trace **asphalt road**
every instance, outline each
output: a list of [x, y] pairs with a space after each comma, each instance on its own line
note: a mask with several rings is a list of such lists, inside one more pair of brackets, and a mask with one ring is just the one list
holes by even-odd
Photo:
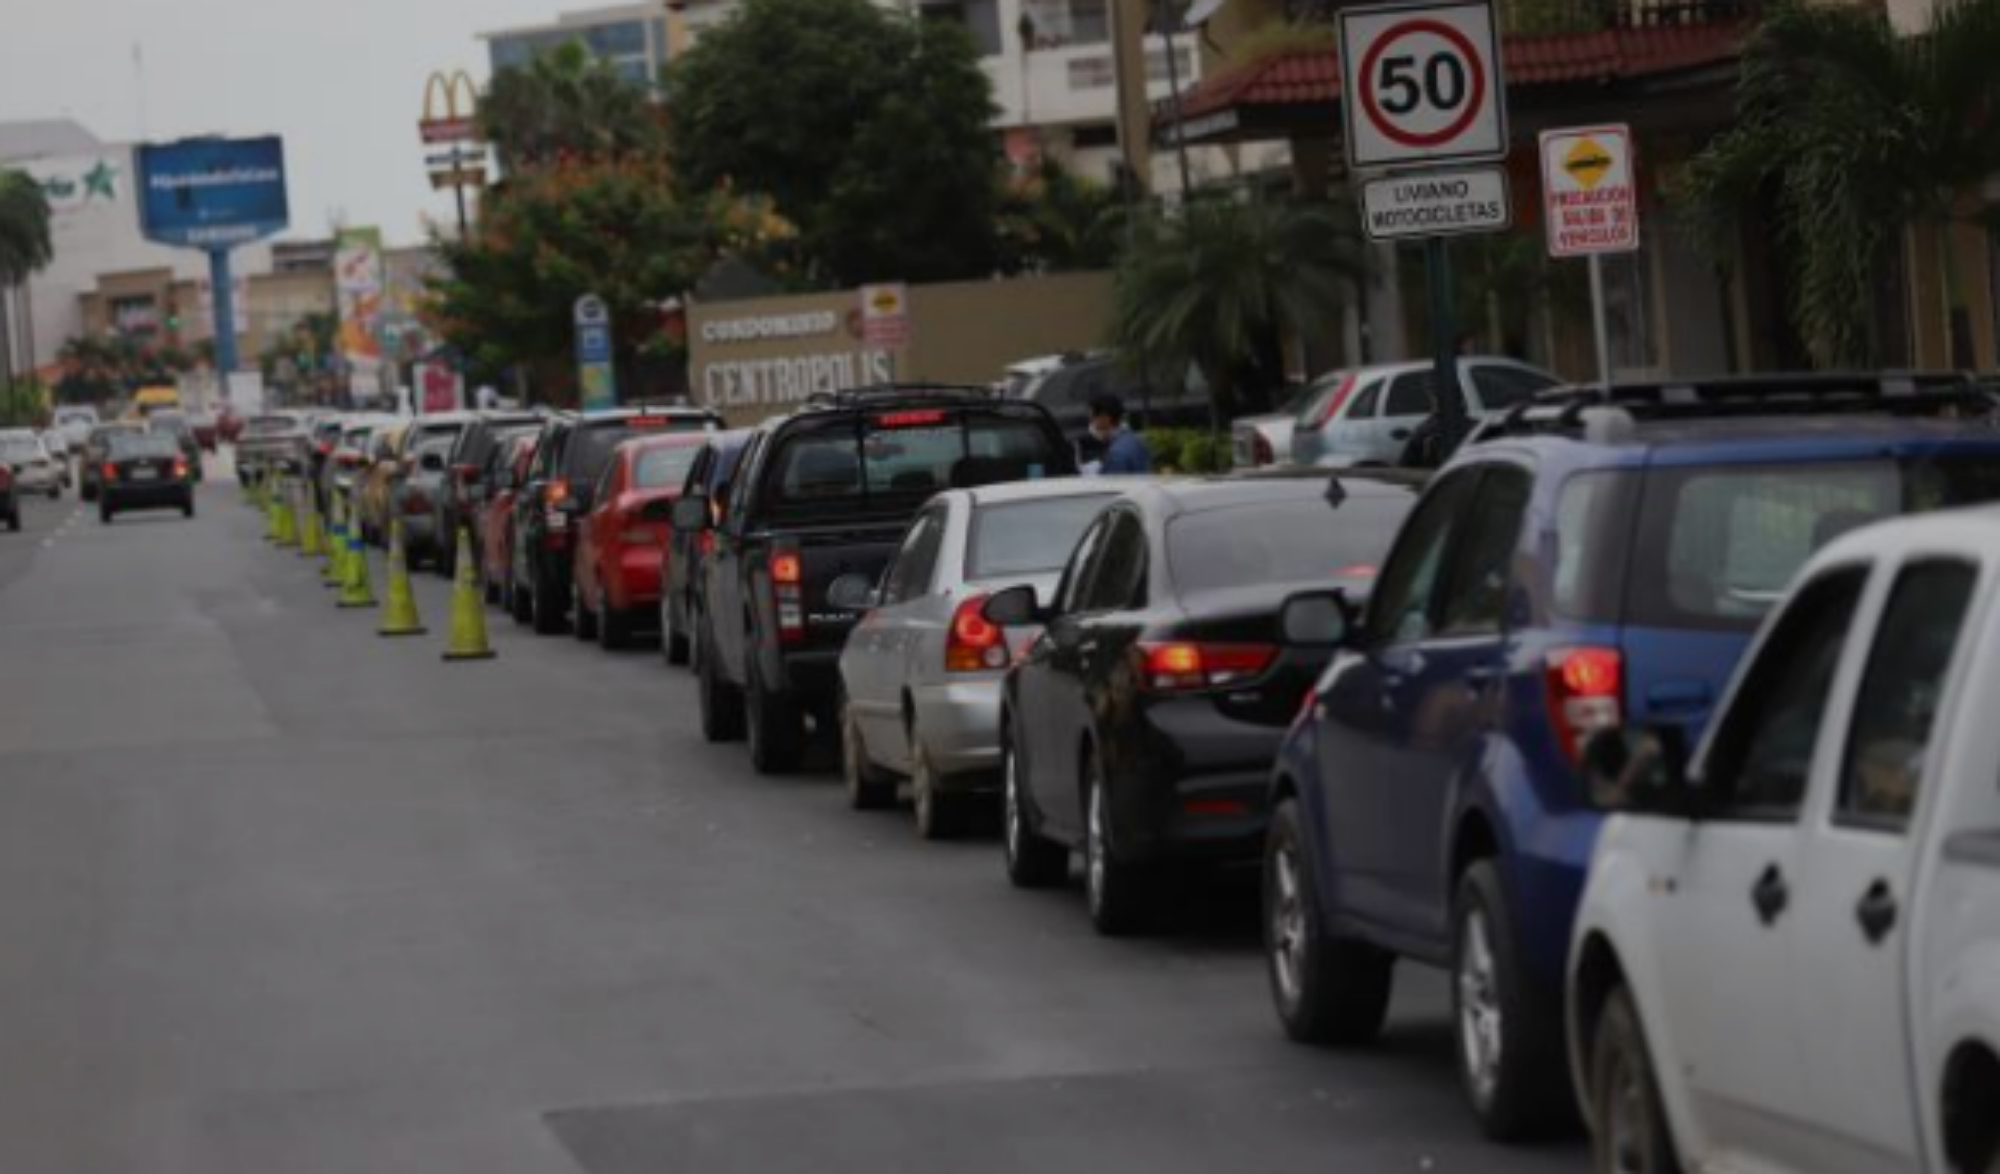
[[760, 781], [738, 748], [702, 744], [689, 680], [648, 652], [611, 657], [569, 639], [535, 639], [491, 612], [498, 661], [444, 665], [445, 585], [418, 577], [429, 637], [379, 640], [372, 614], [339, 612], [302, 559], [270, 549], [231, 485], [209, 484], [194, 522], [166, 513], [101, 525], [74, 502], [29, 504], [27, 532], [0, 540], [0, 1171], [52, 1174], [441, 1174], [984, 1171], [1567, 1171], [1582, 1168], [1579, 1147], [1496, 1150], [1475, 1137], [1453, 1086], [1441, 979], [1407, 970], [1388, 1040], [1365, 1054], [1319, 1053], [1284, 1043], [1268, 1010], [1248, 888], [1194, 901], [1164, 937], [1111, 943], [1090, 933], [1077, 892], [1023, 895], [1006, 886], [994, 842], [919, 845], [905, 815], [850, 814], [831, 774]]

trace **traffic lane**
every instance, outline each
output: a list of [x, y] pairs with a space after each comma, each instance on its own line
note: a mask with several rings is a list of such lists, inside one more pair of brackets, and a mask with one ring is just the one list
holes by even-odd
[[[1440, 981], [1423, 974], [1405, 986], [1387, 1045], [1348, 1057], [1283, 1044], [1270, 1017], [1251, 925], [1236, 911], [1200, 915], [1163, 940], [1110, 943], [1089, 932], [1077, 893], [1015, 894], [1002, 880], [995, 844], [919, 845], [904, 818], [852, 815], [829, 778], [755, 779], [740, 749], [700, 742], [689, 681], [646, 652], [620, 656], [496, 624], [497, 662], [443, 665], [443, 583], [414, 581], [431, 637], [379, 641], [371, 613], [338, 613], [306, 560], [265, 546], [248, 511], [209, 508], [195, 523], [98, 527], [55, 549], [4, 602], [29, 608], [0, 629], [0, 659], [59, 640], [89, 643], [88, 674], [59, 678], [49, 709], [95, 708], [97, 722], [0, 724], [0, 1048], [49, 1060], [0, 1071], [0, 1169], [563, 1171], [877, 1168], [899, 1156], [952, 1155], [951, 1169], [1097, 1169], [1137, 1152], [1165, 1170], [1209, 1168], [1220, 1151], [1368, 1169], [1574, 1169], [1572, 1151], [1494, 1151], [1476, 1140], [1452, 1087]], [[141, 662], [165, 658], [186, 666], [185, 700], [162, 700]], [[121, 604], [93, 582], [143, 562], [156, 581]], [[145, 716], [160, 705], [179, 706], [174, 724]]]

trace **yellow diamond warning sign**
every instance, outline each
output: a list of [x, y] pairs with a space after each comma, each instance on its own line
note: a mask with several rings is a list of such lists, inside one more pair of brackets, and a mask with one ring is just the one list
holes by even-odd
[[1636, 251], [1639, 246], [1638, 201], [1629, 129], [1623, 126], [1599, 126], [1543, 132], [1540, 141], [1548, 249], [1552, 257], [1565, 258]]

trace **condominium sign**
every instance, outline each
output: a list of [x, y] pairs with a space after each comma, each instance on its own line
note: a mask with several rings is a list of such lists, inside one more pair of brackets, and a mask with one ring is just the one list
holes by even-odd
[[691, 373], [694, 389], [706, 406], [753, 415], [798, 405], [813, 395], [890, 381], [897, 375], [894, 357], [888, 350], [864, 343], [862, 317], [854, 292], [696, 307], [690, 329], [694, 341]]

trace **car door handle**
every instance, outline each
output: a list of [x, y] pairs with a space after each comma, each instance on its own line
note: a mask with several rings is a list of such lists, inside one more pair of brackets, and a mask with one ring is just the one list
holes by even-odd
[[1390, 434], [1391, 439], [1401, 441], [1407, 440], [1411, 435], [1411, 430], [1407, 428], [1398, 428], [1392, 430]]
[[1856, 908], [1856, 917], [1870, 945], [1879, 945], [1895, 925], [1898, 909], [1897, 903], [1886, 881], [1878, 879], [1863, 895]]
[[1772, 864], [1767, 867], [1753, 886], [1751, 893], [1752, 902], [1762, 924], [1769, 928], [1788, 906], [1789, 894], [1788, 886], [1776, 865]]

